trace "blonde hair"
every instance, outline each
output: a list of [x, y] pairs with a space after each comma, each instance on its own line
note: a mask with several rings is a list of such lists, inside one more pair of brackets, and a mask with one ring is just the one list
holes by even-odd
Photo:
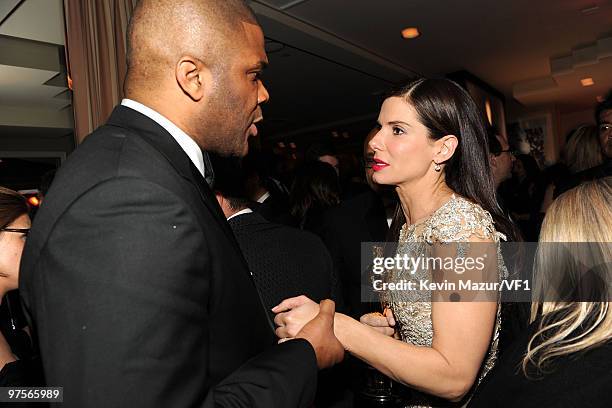
[[565, 149], [565, 153], [566, 163], [573, 174], [599, 165], [603, 163], [603, 157], [599, 141], [599, 135], [598, 128], [593, 125], [582, 125], [573, 132], [567, 142]]
[[[527, 352], [522, 362], [523, 371], [527, 376], [527, 368], [531, 363], [539, 372], [545, 372], [546, 364], [556, 357], [571, 354], [601, 345], [612, 339], [612, 314], [610, 310], [610, 283], [612, 279], [612, 228], [609, 222], [612, 218], [612, 176], [582, 184], [558, 197], [548, 209], [540, 234], [540, 243], [536, 257], [535, 280], [534, 288], [538, 301], [532, 304], [531, 323], [541, 317], [537, 330], [528, 343]], [[552, 298], [550, 292], [554, 282], [562, 282], [566, 293], [571, 293], [570, 299]], [[574, 301], [577, 294], [585, 298], [585, 284], [589, 302]], [[589, 243], [585, 244], [545, 244], [550, 242], [563, 243]]]

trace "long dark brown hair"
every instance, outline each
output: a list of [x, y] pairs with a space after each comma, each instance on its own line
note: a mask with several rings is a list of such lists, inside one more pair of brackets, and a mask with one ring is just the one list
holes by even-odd
[[317, 161], [309, 161], [298, 169], [291, 189], [290, 198], [290, 212], [292, 216], [301, 221], [300, 225], [304, 224], [308, 211], [312, 209], [322, 209], [338, 205], [340, 201], [340, 189], [338, 177], [333, 167], [329, 164]]
[[27, 214], [29, 210], [26, 199], [20, 194], [12, 190], [0, 186], [0, 228], [5, 228], [19, 217], [22, 215]]
[[[433, 140], [437, 140], [447, 135], [455, 135], [458, 140], [458, 145], [452, 157], [446, 161], [444, 170], [446, 184], [456, 193], [479, 205], [491, 214], [498, 231], [506, 235], [509, 240], [519, 240], [519, 235], [511, 221], [504, 214], [497, 201], [495, 184], [489, 162], [489, 151], [483, 118], [470, 95], [461, 87], [453, 81], [445, 79], [432, 79], [420, 78], [393, 90], [387, 97], [401, 97], [414, 108], [421, 123], [428, 129], [429, 137]], [[400, 229], [406, 220], [400, 205], [397, 206], [390, 230], [388, 241], [397, 241]]]

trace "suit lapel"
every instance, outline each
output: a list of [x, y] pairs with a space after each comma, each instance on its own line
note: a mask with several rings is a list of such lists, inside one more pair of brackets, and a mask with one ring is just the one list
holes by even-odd
[[[220, 227], [237, 248], [239, 248], [215, 197], [204, 178], [177, 142], [164, 128], [148, 117], [132, 109], [119, 105], [114, 110], [107, 124], [130, 130], [134, 132], [162, 154], [181, 176], [195, 186], [203, 203], [215, 216], [213, 217]], [[212, 173], [212, 169], [208, 167], [206, 171]], [[211, 165], [209, 161], [205, 160], [205, 164]]]
[[132, 109], [120, 105], [115, 108], [108, 121], [109, 125], [121, 127], [138, 135], [163, 155], [182, 177], [189, 181], [198, 190], [201, 200], [214, 216], [213, 217], [235, 249], [237, 255], [240, 259], [258, 296], [268, 322], [273, 332], [275, 327], [249, 271], [250, 270], [237, 241], [212, 191], [204, 178], [174, 138], [164, 128], [148, 117]]

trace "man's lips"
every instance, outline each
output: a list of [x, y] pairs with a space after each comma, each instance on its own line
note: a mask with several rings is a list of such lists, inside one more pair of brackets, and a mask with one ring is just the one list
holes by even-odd
[[247, 131], [248, 135], [256, 137], [258, 133], [257, 124], [256, 126], [257, 123], [262, 121], [264, 119], [261, 116], [257, 118], [252, 122]]
[[252, 123], [249, 128], [248, 131], [249, 135], [253, 136], [253, 137], [257, 136], [258, 132], [258, 131], [257, 127], [255, 123]]
[[379, 159], [373, 158], [374, 164], [372, 165], [372, 169], [375, 171], [379, 171], [383, 169], [388, 166], [389, 166], [389, 164]]

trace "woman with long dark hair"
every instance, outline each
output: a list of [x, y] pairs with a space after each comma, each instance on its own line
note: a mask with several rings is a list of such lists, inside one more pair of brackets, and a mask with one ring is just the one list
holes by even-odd
[[[454, 82], [443, 79], [419, 79], [392, 93], [383, 103], [378, 120], [379, 131], [369, 143], [374, 152], [373, 179], [377, 184], [394, 185], [400, 201], [391, 229], [392, 239], [399, 244], [393, 254], [402, 257], [428, 257], [433, 260], [443, 255], [454, 255], [456, 259], [489, 255], [487, 276], [497, 282], [507, 274], [499, 247], [500, 239], [514, 236], [512, 224], [503, 214], [496, 201], [494, 182], [489, 164], [485, 129], [480, 113], [468, 93]], [[500, 306], [497, 294], [492, 294], [478, 302], [451, 302], [447, 300], [467, 300], [466, 293], [425, 290], [403, 293], [390, 290], [382, 295], [387, 307], [385, 315], [365, 315], [359, 322], [337, 312], [335, 320], [335, 334], [348, 351], [388, 376], [413, 389], [404, 406], [441, 406], [466, 403], [474, 388], [495, 363], [500, 325]], [[282, 338], [290, 338], [317, 313], [318, 305], [303, 297], [286, 300], [274, 309], [276, 313], [277, 335]], [[386, 279], [439, 282], [454, 278], [447, 268], [434, 265], [420, 265], [412, 273], [397, 267], [391, 269]]]
[[321, 235], [320, 225], [325, 222], [325, 214], [327, 210], [340, 204], [340, 188], [338, 176], [333, 166], [327, 163], [318, 161], [306, 161], [296, 172], [295, 179], [292, 185], [289, 199], [290, 203], [290, 213], [299, 227]]

